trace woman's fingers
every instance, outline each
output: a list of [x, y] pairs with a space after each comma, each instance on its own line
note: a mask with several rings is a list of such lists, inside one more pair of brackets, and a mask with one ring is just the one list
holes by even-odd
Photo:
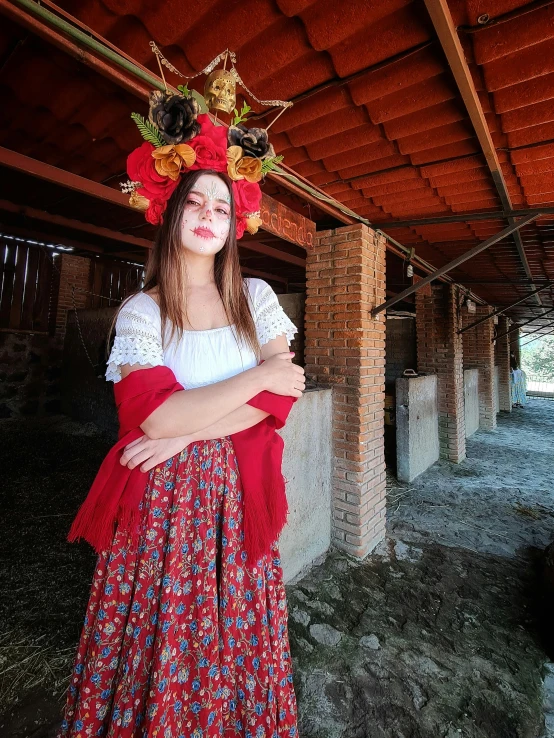
[[153, 453], [151, 449], [145, 448], [136, 454], [131, 458], [127, 464], [128, 468], [132, 469], [137, 467], [143, 462], [151, 458]]
[[132, 469], [139, 465], [143, 461], [151, 456], [153, 452], [153, 450], [150, 443], [141, 443], [143, 444], [138, 444], [123, 453], [120, 461], [122, 465], [127, 466]]
[[142, 435], [142, 436], [130, 443], [125, 447], [125, 451], [134, 447], [138, 444], [144, 441], [147, 441], [148, 439], [146, 435]]
[[164, 461], [162, 458], [156, 455], [152, 455], [146, 462], [142, 464], [140, 470], [143, 472], [148, 472], [156, 466]]

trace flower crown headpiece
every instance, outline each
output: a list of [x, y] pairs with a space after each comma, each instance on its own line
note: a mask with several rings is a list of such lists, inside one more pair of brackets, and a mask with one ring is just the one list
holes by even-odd
[[[256, 233], [262, 222], [260, 218], [261, 192], [258, 182], [282, 160], [283, 156], [277, 156], [268, 140], [267, 129], [247, 128], [243, 123], [250, 108], [246, 103], [239, 114], [235, 107], [235, 83], [243, 84], [234, 66], [228, 71], [214, 68], [220, 59], [229, 55], [234, 63], [234, 54], [227, 51], [217, 57], [200, 73], [210, 73], [206, 81], [204, 96], [209, 110], [222, 111], [235, 113], [229, 128], [213, 123], [209, 113], [201, 114], [199, 105], [186, 86], [178, 86], [178, 93], [157, 90], [150, 93], [148, 120], [133, 112], [132, 117], [145, 141], [127, 156], [127, 172], [130, 180], [121, 184], [123, 192], [130, 194], [129, 205], [144, 212], [147, 221], [155, 226], [161, 223], [169, 199], [178, 185], [181, 176], [187, 172], [207, 169], [227, 173], [231, 180], [235, 205], [237, 238], [241, 238], [245, 230], [252, 234]], [[163, 76], [162, 63], [172, 71], [184, 76], [168, 63], [152, 42]], [[257, 101], [261, 103], [277, 104], [285, 109], [292, 104], [279, 101]]]

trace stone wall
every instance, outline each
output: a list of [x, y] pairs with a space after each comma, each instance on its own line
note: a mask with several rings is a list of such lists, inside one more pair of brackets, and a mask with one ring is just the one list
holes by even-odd
[[471, 437], [479, 428], [479, 369], [466, 369], [464, 372], [464, 406], [465, 428], [466, 438]]
[[283, 473], [287, 481], [287, 496], [289, 507], [288, 521], [282, 533], [279, 544], [285, 581], [296, 578], [308, 569], [314, 561], [323, 556], [329, 547], [331, 538], [331, 507], [332, 491], [331, 487], [332, 407], [332, 390], [308, 390], [293, 407], [285, 427], [279, 432], [284, 441]]
[[400, 378], [396, 380], [396, 429], [397, 451], [397, 477], [399, 481], [410, 482], [439, 459], [438, 407], [437, 392], [437, 376], [430, 375], [412, 378]]
[[[113, 396], [113, 384], [105, 380], [106, 362], [106, 346], [110, 327], [117, 308], [78, 309], [76, 317], [74, 310], [68, 316], [64, 348], [62, 374], [63, 379], [62, 406], [63, 412], [73, 418], [87, 422], [93, 422], [103, 430], [115, 436], [118, 428], [117, 417]], [[79, 327], [83, 339], [80, 338]]]
[[62, 341], [60, 337], [36, 333], [0, 332], [0, 418], [51, 414], [60, 412], [60, 382], [62, 347]]

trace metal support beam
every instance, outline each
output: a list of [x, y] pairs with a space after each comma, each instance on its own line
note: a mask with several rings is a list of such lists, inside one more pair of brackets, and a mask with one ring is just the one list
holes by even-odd
[[459, 335], [494, 317], [501, 314], [514, 307], [520, 304], [534, 295], [554, 285], [554, 282], [550, 282], [524, 297], [508, 306], [503, 308], [499, 308], [495, 310], [489, 315], [480, 319], [458, 331]]
[[[451, 15], [447, 0], [425, 0], [425, 4], [465, 105], [481, 147], [504, 210], [512, 211], [512, 204], [493, 140], [487, 124], [485, 116]], [[514, 240], [522, 264], [527, 277], [532, 279], [532, 275], [519, 231], [514, 231]], [[514, 222], [514, 217], [510, 215], [507, 220], [511, 226]], [[537, 293], [536, 298], [537, 304], [541, 305], [540, 298]]]
[[553, 329], [537, 336], [523, 344], [520, 345], [520, 349], [536, 340], [537, 340], [545, 336], [550, 335], [554, 333], [554, 329]]
[[409, 295], [415, 292], [444, 274], [454, 269], [490, 247], [515, 231], [536, 219], [540, 214], [529, 216], [516, 223], [508, 226], [498, 233], [458, 257], [428, 276], [404, 290], [395, 297], [378, 306], [371, 311], [372, 318], [384, 310], [401, 301]]
[[[550, 323], [546, 325], [542, 325], [535, 329], [526, 333], [527, 336], [534, 334], [547, 328], [552, 324]], [[541, 317], [541, 318], [554, 311], [554, 307], [550, 309], [545, 311]], [[520, 324], [516, 327], [521, 328], [521, 324]]]
[[[496, 340], [507, 335], [508, 335], [524, 326], [529, 324], [544, 317], [548, 314], [554, 312], [554, 307], [552, 307], [539, 316], [535, 316], [532, 318], [522, 323], [518, 323], [509, 330], [499, 334], [494, 337], [494, 340]], [[542, 326], [537, 329], [538, 330], [542, 329], [545, 326]], [[529, 333], [535, 332], [534, 330]]]
[[461, 213], [449, 216], [438, 216], [419, 219], [400, 220], [381, 222], [372, 222], [372, 227], [387, 230], [398, 228], [415, 227], [421, 227], [431, 225], [438, 225], [456, 223], [464, 223], [476, 221], [501, 220], [513, 217], [515, 218], [522, 217], [535, 213], [539, 213], [543, 216], [548, 215], [554, 215], [554, 207], [542, 207], [539, 209], [533, 208], [512, 210], [508, 212], [504, 211], [491, 211], [487, 212], [481, 211], [475, 212]]

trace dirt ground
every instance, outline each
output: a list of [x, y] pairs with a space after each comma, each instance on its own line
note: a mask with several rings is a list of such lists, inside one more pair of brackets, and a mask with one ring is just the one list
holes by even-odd
[[[551, 485], [554, 431], [554, 402], [536, 401], [509, 416], [502, 415], [497, 432], [480, 432], [468, 443], [468, 459], [458, 466], [442, 461], [408, 487], [390, 479], [388, 538], [373, 555], [361, 563], [335, 551], [301, 581], [288, 587], [290, 632], [299, 705], [300, 738], [533, 738], [545, 737], [543, 683], [554, 683], [539, 630], [541, 595], [538, 580], [539, 553], [554, 537], [554, 495]], [[0, 457], [4, 473], [3, 509], [8, 511], [0, 539], [3, 558], [0, 615], [0, 735], [4, 738], [45, 738], [54, 734], [87, 599], [95, 559], [87, 545], [66, 545], [64, 535], [110, 444], [92, 425], [84, 426], [59, 418], [48, 421], [0, 421]], [[554, 721], [546, 706], [547, 721]]]
[[547, 658], [541, 624], [550, 632], [553, 623], [541, 623], [542, 598], [539, 580], [541, 551], [554, 537], [553, 445], [554, 439], [554, 403], [542, 400], [500, 416], [497, 431], [479, 432], [468, 442], [468, 459], [460, 466], [441, 461], [409, 485], [401, 485], [393, 478], [389, 479], [387, 541], [362, 564], [335, 553], [289, 591], [290, 625], [300, 709], [299, 734], [304, 738], [535, 738], [554, 735], [554, 671]]

